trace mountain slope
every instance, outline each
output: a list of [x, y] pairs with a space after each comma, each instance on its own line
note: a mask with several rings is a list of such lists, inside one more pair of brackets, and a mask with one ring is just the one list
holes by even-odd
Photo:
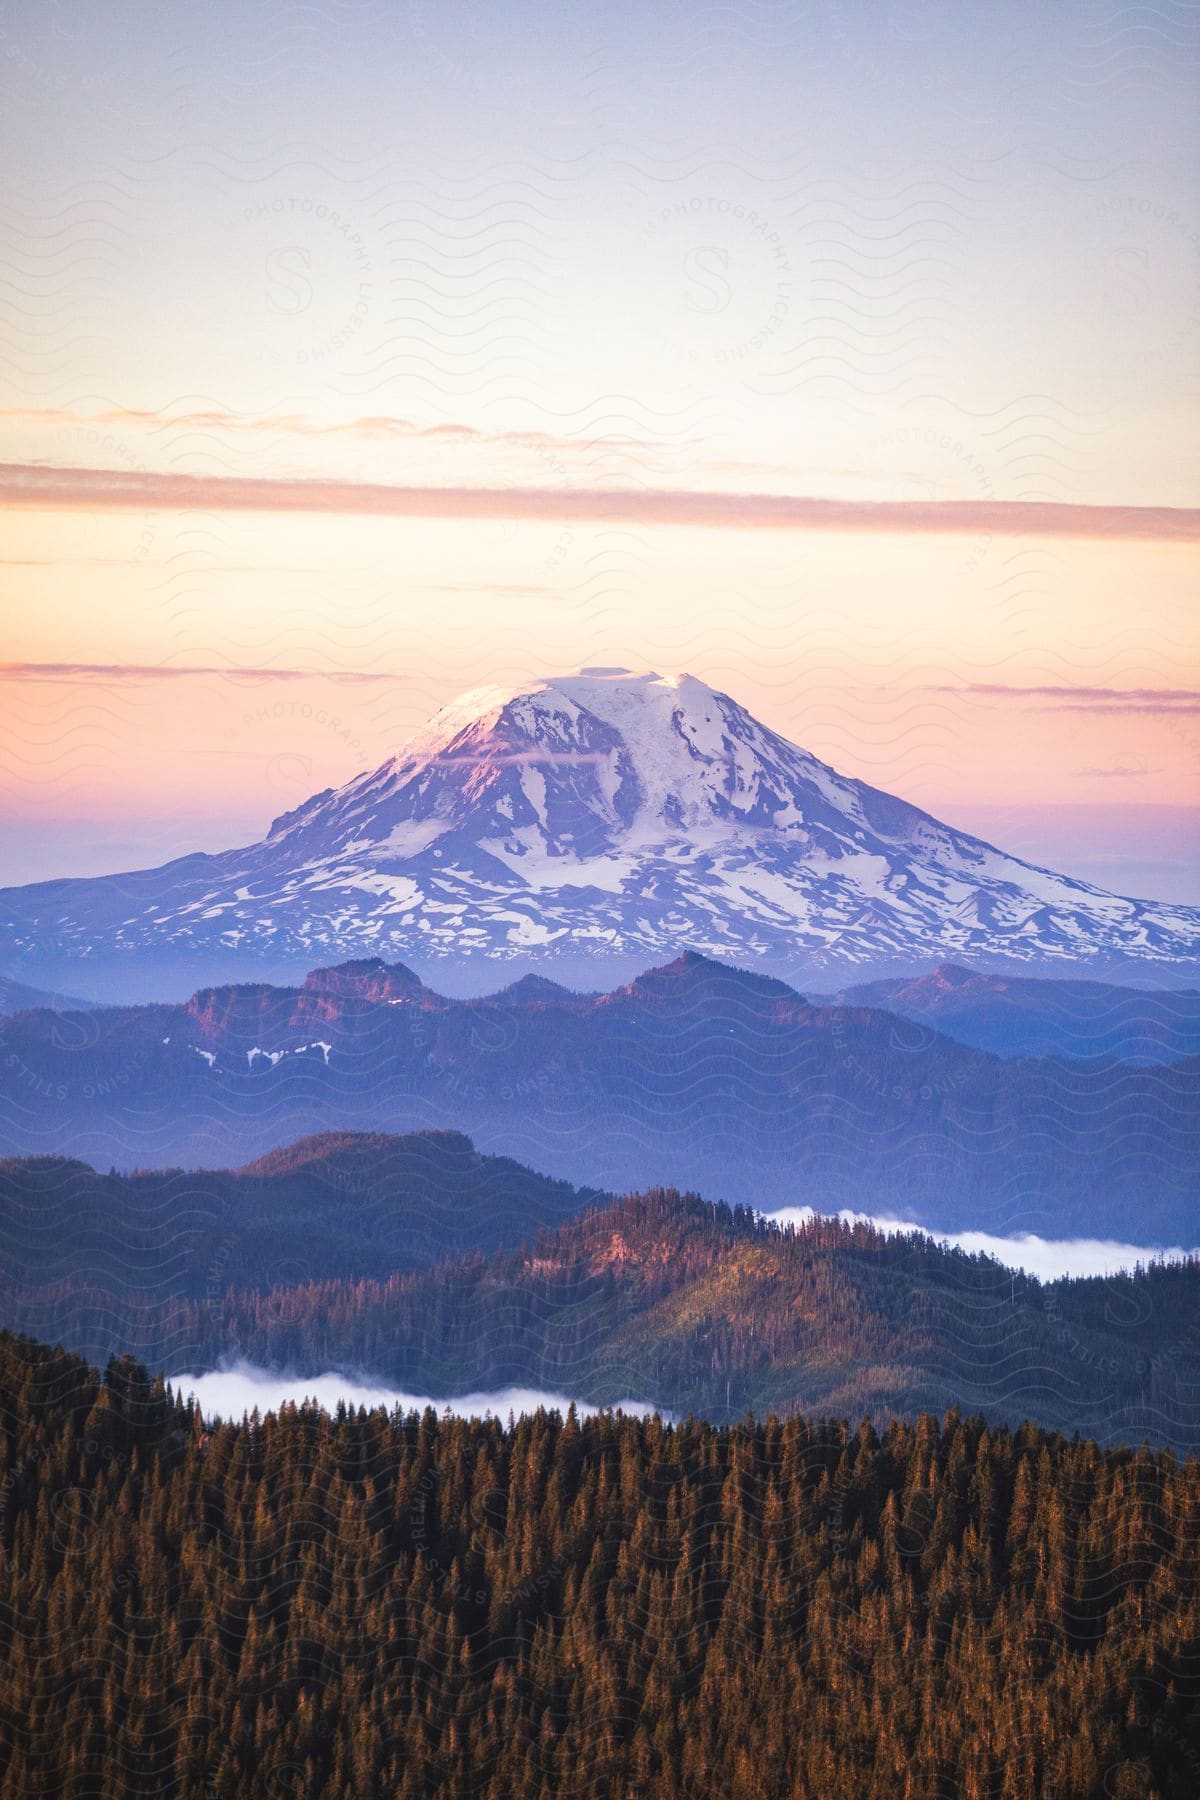
[[[1044, 1285], [916, 1235], [898, 1239], [824, 1218], [790, 1231], [674, 1191], [658, 1191], [586, 1213], [519, 1251], [449, 1261], [429, 1270], [355, 1282], [317, 1280], [264, 1293], [239, 1290], [179, 1309], [176, 1334], [207, 1367], [228, 1356], [311, 1376], [335, 1366], [362, 1371], [407, 1391], [449, 1395], [512, 1385], [565, 1393], [602, 1405], [633, 1393], [677, 1412], [721, 1420], [770, 1412], [885, 1417], [956, 1406], [1015, 1424], [1024, 1419], [1106, 1440], [1149, 1438], [1189, 1449], [1200, 1445], [1199, 1360], [1189, 1327], [1200, 1301], [1200, 1262], [1158, 1266], [1136, 1275]], [[168, 1344], [138, 1344], [138, 1355], [159, 1362]]]
[[1120, 987], [1096, 981], [1026, 977], [969, 970], [952, 964], [945, 964], [914, 978], [882, 980], [845, 988], [836, 997], [841, 1004], [879, 1008], [923, 1024], [972, 1046], [1007, 1056], [1105, 1057], [1120, 1061], [1159, 1063], [1200, 1055], [1200, 991]]
[[759, 963], [777, 973], [852, 967], [898, 969], [940, 957], [1019, 965], [1177, 972], [1200, 941], [1200, 912], [1121, 897], [1019, 861], [864, 783], [847, 778], [758, 722], [735, 701], [694, 678], [587, 671], [516, 693], [479, 689], [439, 712], [397, 757], [276, 819], [263, 842], [216, 856], [189, 856], [156, 870], [0, 891], [0, 945], [14, 971], [90, 981], [92, 992], [161, 993], [164, 985], [300, 969], [318, 956], [397, 957], [486, 986], [488, 964], [549, 968], [586, 984], [596, 962], [620, 974], [684, 947]]
[[404, 987], [406, 997], [365, 997], [328, 973], [291, 989], [258, 984], [200, 990], [186, 1005], [104, 1009], [83, 1015], [32, 1013], [8, 1022], [0, 1068], [0, 1150], [83, 1157], [104, 1167], [243, 1162], [313, 1130], [409, 1131], [434, 1127], [468, 1132], [480, 1147], [567, 1180], [617, 1192], [671, 1183], [772, 1211], [791, 1204], [909, 1218], [930, 1229], [1117, 1238], [1161, 1245], [1196, 1242], [1194, 1192], [1200, 1181], [1200, 1060], [1144, 1068], [1105, 1061], [1003, 1060], [872, 1008], [813, 1005], [782, 983], [689, 953], [604, 995], [563, 995], [540, 988], [473, 1001], [448, 1000], [386, 968], [371, 971], [372, 985]]

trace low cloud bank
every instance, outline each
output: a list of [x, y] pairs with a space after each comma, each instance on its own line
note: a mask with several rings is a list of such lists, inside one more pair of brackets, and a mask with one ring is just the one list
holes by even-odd
[[[888, 1235], [919, 1231], [939, 1242], [958, 1247], [968, 1254], [983, 1253], [1010, 1267], [1047, 1282], [1065, 1276], [1110, 1275], [1158, 1260], [1176, 1261], [1200, 1253], [1200, 1248], [1150, 1247], [1105, 1240], [1080, 1239], [1054, 1240], [1027, 1233], [1004, 1237], [981, 1231], [943, 1233], [906, 1221], [843, 1210], [837, 1215], [846, 1222], [867, 1224]], [[768, 1221], [782, 1225], [802, 1225], [815, 1217], [812, 1207], [792, 1207], [761, 1215]]]
[[[469, 1417], [494, 1416], [505, 1421], [510, 1412], [518, 1416], [542, 1409], [557, 1410], [565, 1415], [573, 1400], [568, 1396], [518, 1387], [446, 1397], [418, 1395], [371, 1384], [331, 1371], [314, 1377], [288, 1376], [240, 1360], [226, 1367], [174, 1377], [171, 1384], [180, 1395], [194, 1394], [206, 1418], [239, 1419], [256, 1408], [261, 1412], [274, 1411], [287, 1402], [314, 1399], [330, 1411], [342, 1400], [349, 1406], [423, 1411], [427, 1407]], [[629, 1414], [648, 1415], [660, 1410], [648, 1402], [623, 1398], [613, 1407]], [[603, 1409], [575, 1400], [578, 1413], [586, 1417]]]

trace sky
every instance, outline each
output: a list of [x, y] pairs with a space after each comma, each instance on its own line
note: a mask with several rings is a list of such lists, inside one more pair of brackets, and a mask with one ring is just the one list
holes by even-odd
[[931, 1], [558, 6], [255, 0], [115, 0], [105, 6], [0, 3], [0, 134], [9, 183], [0, 210], [0, 881], [102, 872], [254, 840], [276, 814], [384, 759], [437, 707], [463, 689], [603, 665], [696, 673], [829, 762], [1018, 852], [1131, 894], [1200, 900], [1200, 676], [1195, 605], [1200, 274], [1195, 9], [1082, 4], [936, 7]]

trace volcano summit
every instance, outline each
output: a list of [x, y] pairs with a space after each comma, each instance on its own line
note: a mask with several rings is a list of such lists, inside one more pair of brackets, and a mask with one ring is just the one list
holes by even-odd
[[1175, 979], [1200, 944], [1200, 911], [1119, 896], [1021, 861], [817, 760], [699, 679], [594, 668], [513, 691], [479, 688], [444, 708], [394, 758], [276, 819], [261, 843], [215, 855], [192, 855], [147, 872], [50, 882], [0, 892], [0, 963], [15, 977], [133, 999], [223, 978], [279, 976], [341, 957], [380, 956], [412, 963], [447, 986], [495, 987], [498, 963], [595, 985], [601, 963], [609, 980], [687, 948], [796, 978], [822, 971], [897, 971], [938, 960], [1063, 974], [1087, 971]]

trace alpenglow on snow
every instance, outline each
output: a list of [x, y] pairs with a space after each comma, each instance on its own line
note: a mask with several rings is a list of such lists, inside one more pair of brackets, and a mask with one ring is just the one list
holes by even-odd
[[151, 985], [282, 975], [336, 958], [384, 955], [481, 989], [495, 985], [496, 966], [552, 968], [564, 980], [630, 972], [686, 948], [789, 975], [910, 969], [937, 960], [1165, 977], [1183, 969], [1200, 943], [1200, 911], [1116, 895], [1019, 860], [829, 766], [757, 721], [736, 701], [694, 677], [587, 670], [510, 690], [478, 688], [445, 707], [392, 759], [278, 818], [259, 844], [121, 876], [49, 882], [0, 892], [0, 960], [12, 975], [131, 998]]

